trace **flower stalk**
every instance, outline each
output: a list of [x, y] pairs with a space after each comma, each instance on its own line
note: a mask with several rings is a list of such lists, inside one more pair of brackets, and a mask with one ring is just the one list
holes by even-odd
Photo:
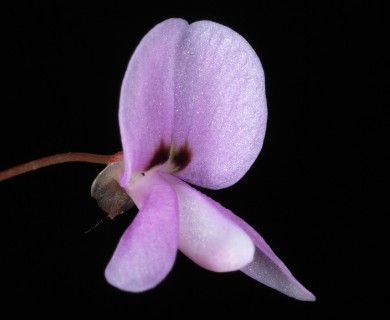
[[30, 161], [26, 163], [18, 165], [0, 172], [0, 182], [14, 177], [25, 173], [49, 166], [63, 163], [74, 162], [85, 162], [90, 163], [103, 164], [107, 165], [112, 157], [112, 155], [103, 155], [87, 153], [79, 153], [70, 152], [66, 153], [56, 154]]

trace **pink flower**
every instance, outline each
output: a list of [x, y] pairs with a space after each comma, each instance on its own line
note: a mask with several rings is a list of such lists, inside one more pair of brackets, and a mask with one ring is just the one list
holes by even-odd
[[[117, 180], [125, 191], [119, 211], [131, 204], [129, 196], [140, 210], [122, 237], [105, 271], [106, 278], [110, 284], [125, 291], [140, 292], [153, 288], [161, 282], [171, 270], [178, 250], [202, 267], [212, 271], [223, 272], [239, 270], [268, 286], [296, 299], [312, 301], [316, 298], [298, 282], [257, 232], [245, 222], [230, 211], [195, 189], [189, 184], [212, 189], [219, 189], [229, 187], [241, 179], [256, 159], [262, 147], [266, 128], [267, 114], [264, 74], [259, 58], [244, 38], [229, 28], [210, 21], [200, 21], [190, 24], [181, 19], [169, 19], [155, 26], [142, 40], [131, 58], [123, 82], [120, 99], [119, 120], [123, 149], [123, 161], [114, 162], [105, 169], [106, 175]], [[111, 195], [102, 197], [111, 202]]]

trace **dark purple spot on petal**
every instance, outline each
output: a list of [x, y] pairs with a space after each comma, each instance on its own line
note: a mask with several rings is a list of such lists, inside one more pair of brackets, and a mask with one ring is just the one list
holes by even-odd
[[153, 157], [148, 165], [146, 166], [145, 171], [147, 171], [156, 166], [164, 163], [169, 159], [169, 155], [170, 151], [168, 145], [167, 147], [163, 141], [161, 141], [159, 146], [156, 150]]
[[172, 161], [173, 164], [175, 169], [173, 170], [176, 172], [182, 170], [190, 163], [192, 155], [192, 153], [187, 143], [186, 143], [175, 152]]

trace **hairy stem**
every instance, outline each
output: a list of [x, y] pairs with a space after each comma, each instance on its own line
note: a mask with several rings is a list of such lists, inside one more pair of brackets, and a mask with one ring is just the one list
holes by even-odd
[[70, 152], [68, 153], [57, 154], [45, 157], [22, 164], [5, 170], [0, 172], [0, 182], [21, 174], [45, 167], [57, 164], [69, 162], [84, 162], [102, 164], [108, 164], [112, 156], [113, 155], [102, 155], [86, 153], [74, 153]]

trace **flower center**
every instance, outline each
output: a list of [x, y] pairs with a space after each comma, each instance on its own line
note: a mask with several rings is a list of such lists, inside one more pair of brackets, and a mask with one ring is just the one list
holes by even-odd
[[[107, 160], [108, 166], [97, 176], [92, 185], [91, 190], [91, 196], [96, 199], [99, 206], [107, 213], [109, 218], [113, 219], [120, 214], [134, 206], [134, 202], [126, 190], [121, 187], [119, 183], [121, 173], [122, 174], [124, 165], [122, 152], [118, 152]], [[148, 171], [155, 170], [161, 170], [170, 173], [175, 173], [185, 168], [191, 162], [192, 153], [187, 143], [183, 144], [180, 148], [176, 148], [173, 144], [170, 147], [162, 141], [161, 141], [149, 163], [142, 172], [133, 173], [129, 184], [137, 183]]]

